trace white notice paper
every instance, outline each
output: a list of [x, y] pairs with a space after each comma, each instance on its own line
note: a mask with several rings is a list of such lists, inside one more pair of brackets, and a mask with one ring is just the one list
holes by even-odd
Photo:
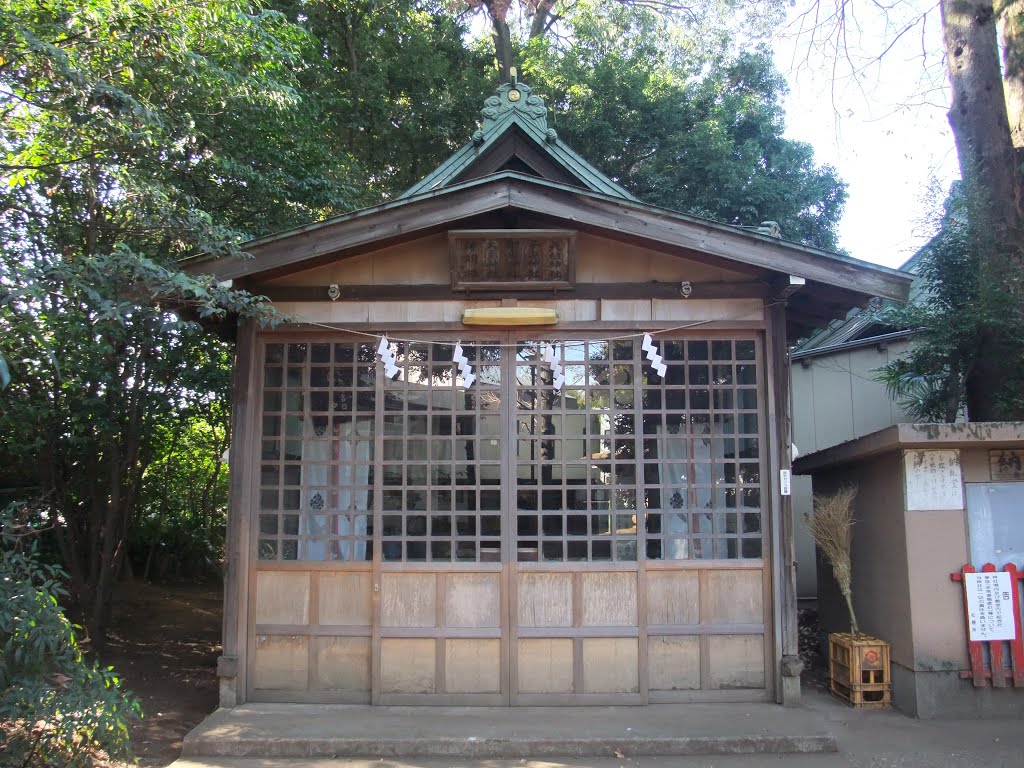
[[791, 487], [791, 470], [781, 469], [780, 472], [780, 476], [781, 496], [790, 496], [792, 492]]
[[969, 622], [969, 636], [971, 641], [1014, 640], [1016, 636], [1016, 626], [1013, 618], [1011, 584], [1010, 574], [1006, 572], [992, 572], [988, 573], [963, 573], [966, 590], [967, 611]]
[[938, 510], [960, 510], [964, 509], [962, 479], [959, 452], [955, 450], [913, 450], [904, 452], [906, 487], [906, 508], [913, 511]]

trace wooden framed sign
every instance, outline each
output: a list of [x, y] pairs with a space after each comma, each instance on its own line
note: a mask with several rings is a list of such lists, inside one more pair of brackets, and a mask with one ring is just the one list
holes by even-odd
[[520, 229], [516, 230], [461, 230], [449, 232], [452, 289], [467, 291], [478, 290], [569, 289], [575, 285], [575, 232], [571, 230]]

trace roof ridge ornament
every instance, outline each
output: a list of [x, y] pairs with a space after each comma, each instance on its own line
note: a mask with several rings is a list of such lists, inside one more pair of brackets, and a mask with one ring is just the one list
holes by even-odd
[[547, 121], [547, 108], [543, 98], [535, 94], [529, 86], [518, 81], [516, 67], [511, 67], [510, 72], [510, 81], [499, 86], [495, 94], [487, 98], [481, 111], [483, 118], [482, 132], [486, 133], [511, 112], [522, 118], [526, 119], [546, 134], [548, 130]]

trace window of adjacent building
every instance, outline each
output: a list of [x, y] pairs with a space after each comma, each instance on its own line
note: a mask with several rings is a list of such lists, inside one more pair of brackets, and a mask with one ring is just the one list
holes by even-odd
[[1002, 483], [967, 483], [966, 488], [971, 564], [979, 568], [986, 563], [992, 563], [998, 569], [1011, 562], [1020, 568], [1024, 565], [1024, 483], [1006, 482]]

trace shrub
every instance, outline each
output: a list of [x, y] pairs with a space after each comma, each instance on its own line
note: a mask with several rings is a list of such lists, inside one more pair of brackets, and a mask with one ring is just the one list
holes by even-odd
[[19, 508], [15, 504], [0, 512], [0, 765], [27, 768], [36, 766], [89, 767], [113, 758], [131, 757], [128, 721], [141, 713], [138, 701], [121, 687], [112, 667], [103, 668], [84, 658], [74, 629], [58, 601], [67, 595], [62, 583], [67, 577], [60, 567], [43, 563], [38, 553], [38, 530], [19, 519]]

